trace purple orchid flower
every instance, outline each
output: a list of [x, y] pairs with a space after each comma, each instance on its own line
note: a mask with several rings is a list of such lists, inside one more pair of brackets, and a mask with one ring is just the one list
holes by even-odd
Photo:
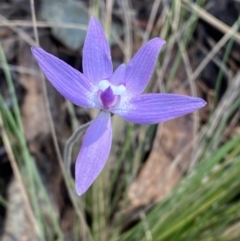
[[174, 94], [142, 94], [152, 76], [159, 53], [165, 41], [159, 38], [154, 38], [147, 43], [137, 52], [128, 65], [122, 64], [113, 72], [113, 67], [110, 54], [110, 48], [106, 39], [102, 28], [98, 20], [92, 17], [89, 24], [83, 50], [83, 74], [69, 66], [65, 62], [37, 47], [32, 47], [32, 52], [40, 67], [54, 87], [67, 99], [76, 105], [87, 108], [96, 108], [101, 110], [98, 116], [91, 124], [86, 132], [82, 142], [82, 146], [77, 158], [75, 170], [75, 185], [78, 196], [83, 194], [91, 185], [101, 172], [106, 162], [110, 152], [112, 139], [111, 113], [116, 114], [128, 121], [138, 124], [153, 124], [169, 120], [192, 112], [206, 105], [205, 101], [199, 98]]

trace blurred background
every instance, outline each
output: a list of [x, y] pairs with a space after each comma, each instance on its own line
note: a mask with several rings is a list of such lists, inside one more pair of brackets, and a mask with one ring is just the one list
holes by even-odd
[[[181, 241], [240, 241], [240, 95], [240, 2], [235, 0], [93, 0], [0, 0], [0, 240], [5, 241], [54, 241]], [[97, 17], [101, 22], [110, 44], [114, 69], [123, 62], [127, 63], [138, 49], [151, 38], [158, 36], [166, 40], [166, 44], [162, 50], [150, 83], [146, 92], [169, 92], [201, 97], [207, 101], [208, 105], [199, 111], [168, 122], [149, 126], [131, 124], [114, 115], [112, 119], [114, 134], [110, 157], [104, 170], [89, 190], [81, 197], [76, 195], [74, 187], [74, 170], [75, 160], [81, 144], [81, 137], [72, 145], [66, 145], [68, 140], [77, 128], [93, 119], [97, 114], [96, 110], [84, 109], [73, 105], [58, 94], [42, 74], [30, 51], [30, 47], [38, 45], [82, 72], [82, 48], [90, 15]], [[63, 154], [67, 147], [67, 157]], [[66, 159], [70, 159], [69, 165]]]

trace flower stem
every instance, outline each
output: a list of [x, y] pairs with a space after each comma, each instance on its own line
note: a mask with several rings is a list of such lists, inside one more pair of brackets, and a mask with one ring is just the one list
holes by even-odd
[[78, 127], [74, 132], [70, 138], [68, 140], [65, 145], [64, 149], [63, 158], [65, 166], [69, 175], [71, 175], [70, 168], [71, 163], [71, 159], [72, 149], [74, 145], [81, 135], [86, 131], [89, 126], [91, 122], [91, 121], [87, 123]]

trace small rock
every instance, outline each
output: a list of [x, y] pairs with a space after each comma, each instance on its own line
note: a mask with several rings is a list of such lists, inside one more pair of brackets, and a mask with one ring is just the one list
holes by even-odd
[[[82, 2], [71, 0], [64, 1], [54, 0], [44, 0], [42, 3], [41, 13], [41, 17], [45, 20], [49, 22], [53, 22], [57, 24], [68, 23], [72, 23], [84, 25], [87, 27], [89, 19], [88, 14]], [[72, 29], [66, 28], [52, 27], [52, 34], [61, 42], [67, 47], [72, 50], [77, 50], [83, 44], [86, 34], [86, 30]]]

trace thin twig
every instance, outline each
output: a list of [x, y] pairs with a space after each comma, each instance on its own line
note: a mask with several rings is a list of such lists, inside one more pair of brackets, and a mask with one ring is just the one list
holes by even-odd
[[[33, 69], [20, 66], [8, 64], [8, 69], [12, 72], [16, 72], [30, 75], [34, 76], [38, 76], [39, 74], [39, 72], [35, 72], [37, 71]], [[4, 63], [0, 61], [0, 68], [2, 69], [6, 68], [5, 67]]]
[[[62, 22], [51, 22], [45, 21], [36, 21], [36, 24], [37, 28], [45, 28], [49, 27], [60, 28], [70, 29], [83, 30], [87, 31], [87, 25], [83, 24], [70, 23]], [[24, 20], [8, 20], [5, 18], [6, 21], [0, 22], [0, 26], [15, 27], [33, 27], [33, 25], [32, 21]], [[3, 17], [2, 15], [1, 18]]]
[[0, 20], [1, 22], [6, 24], [10, 29], [16, 33], [17, 33], [17, 35], [23, 39], [31, 46], [37, 45], [36, 44], [36, 42], [27, 34], [21, 29], [10, 25], [11, 21], [10, 21], [4, 17], [5, 16], [0, 15]]
[[[24, 31], [17, 27], [33, 27], [33, 23], [31, 21], [23, 20], [11, 20], [11, 21], [0, 15], [0, 26], [4, 26], [8, 27], [13, 30], [13, 31], [18, 33], [18, 35], [24, 39], [28, 44], [32, 46], [36, 45], [34, 40], [29, 37]], [[51, 27], [58, 28], [73, 29], [86, 31], [87, 30], [87, 26], [83, 24], [67, 23], [64, 22], [60, 23], [41, 21], [36, 21], [36, 24], [37, 28], [44, 28]], [[124, 51], [124, 45], [119, 35], [116, 31], [112, 30], [111, 35], [116, 42], [118, 44], [122, 51]]]

